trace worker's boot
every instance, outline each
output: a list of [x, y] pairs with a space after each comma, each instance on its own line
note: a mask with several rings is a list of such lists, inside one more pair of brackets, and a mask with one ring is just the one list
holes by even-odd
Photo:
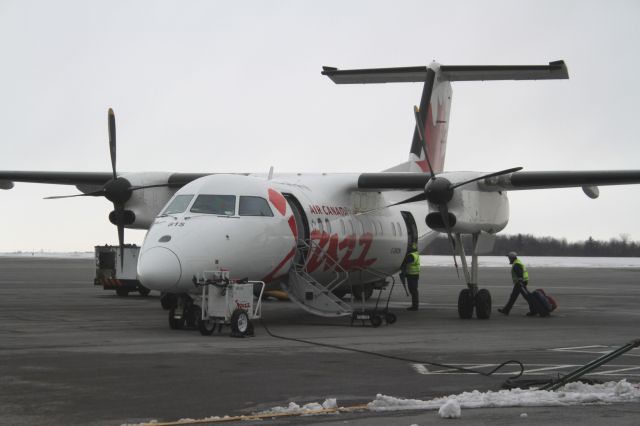
[[510, 315], [509, 314], [509, 311], [505, 310], [507, 309], [502, 308], [498, 308], [497, 311], [505, 315], [506, 316]]

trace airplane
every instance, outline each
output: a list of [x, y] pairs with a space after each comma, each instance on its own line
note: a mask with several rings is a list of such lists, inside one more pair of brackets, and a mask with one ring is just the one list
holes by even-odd
[[[147, 288], [161, 292], [163, 308], [168, 309], [171, 328], [182, 328], [185, 321], [200, 321], [199, 292], [193, 282], [206, 271], [227, 270], [234, 278], [264, 281], [269, 289], [284, 289], [294, 303], [312, 314], [328, 317], [351, 315], [354, 308], [339, 298], [347, 292], [364, 297], [398, 273], [410, 246], [415, 243], [422, 254], [439, 233], [447, 234], [454, 258], [460, 257], [465, 283], [458, 296], [458, 317], [489, 319], [492, 308], [490, 291], [478, 287], [478, 255], [509, 222], [508, 192], [516, 190], [580, 187], [589, 198], [598, 198], [600, 185], [640, 184], [640, 170], [588, 171], [522, 171], [520, 166], [496, 172], [444, 171], [453, 81], [569, 79], [568, 70], [563, 60], [542, 65], [454, 66], [432, 63], [426, 66], [343, 70], [324, 66], [321, 73], [337, 84], [423, 83], [419, 107], [413, 107], [416, 122], [408, 160], [379, 173], [298, 173], [288, 174], [224, 173], [117, 172], [115, 114], [109, 108], [108, 125], [112, 172], [0, 171], [0, 189], [12, 189], [15, 182], [74, 185], [81, 193], [69, 196], [103, 196], [114, 204], [108, 219], [117, 227], [119, 244], [124, 245], [124, 228], [147, 229], [136, 268], [140, 282]], [[470, 266], [461, 239], [471, 236]]]

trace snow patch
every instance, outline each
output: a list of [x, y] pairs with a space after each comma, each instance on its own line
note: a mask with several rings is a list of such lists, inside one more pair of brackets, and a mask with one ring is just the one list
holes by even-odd
[[290, 402], [288, 406], [284, 407], [280, 406], [274, 407], [266, 411], [258, 413], [259, 415], [278, 414], [298, 414], [302, 415], [309, 414], [316, 414], [310, 412], [335, 409], [338, 407], [336, 398], [331, 398], [326, 400], [321, 404], [316, 402], [308, 403], [302, 406], [299, 405], [294, 402]]
[[439, 409], [438, 413], [441, 418], [461, 418], [461, 409], [460, 405], [456, 399], [449, 399]]
[[[461, 418], [461, 408], [531, 407], [548, 406], [561, 406], [585, 404], [601, 404], [635, 402], [640, 402], [640, 387], [625, 380], [592, 385], [579, 382], [570, 383], [556, 391], [549, 391], [530, 389], [525, 390], [519, 389], [481, 392], [477, 390], [447, 396], [424, 401], [416, 399], [407, 399], [377, 394], [376, 399], [365, 406], [371, 411], [378, 412], [412, 410], [438, 410], [438, 415], [442, 418]], [[334, 413], [338, 414], [343, 408], [339, 407], [336, 398], [329, 398], [322, 403], [312, 402], [301, 406], [294, 402], [290, 402], [288, 406], [280, 406], [254, 414], [258, 416], [268, 416], [274, 414], [307, 415], [314, 415]], [[197, 422], [223, 420], [231, 417], [227, 416], [221, 417], [216, 416], [197, 420]], [[148, 422], [135, 424], [127, 424], [121, 426], [141, 426], [157, 423], [157, 419]], [[175, 424], [195, 422], [194, 420], [186, 418], [178, 420]], [[521, 413], [519, 417], [524, 418], [529, 416], [525, 413]]]
[[53, 252], [35, 251], [33, 252], [14, 252], [0, 253], [0, 257], [15, 258], [44, 258], [67, 259], [94, 259], [94, 252]]
[[[636, 257], [564, 257], [538, 256], [523, 256], [523, 260], [528, 268], [535, 267], [557, 267], [561, 268], [565, 267], [586, 268], [636, 268], [640, 267], [640, 258]], [[453, 267], [453, 260], [451, 256], [429, 255], [425, 256], [421, 256], [421, 265], [426, 266], [449, 266]], [[496, 267], [509, 268], [510, 266], [505, 256], [479, 256], [479, 265], [482, 267]]]
[[327, 399], [323, 402], [322, 407], [325, 409], [335, 409], [338, 407], [337, 404], [337, 399], [335, 398], [331, 398]]
[[628, 402], [640, 402], [640, 390], [637, 385], [630, 384], [624, 379], [618, 382], [609, 382], [602, 384], [591, 385], [578, 382], [568, 384], [556, 391], [512, 389], [508, 390], [480, 392], [476, 390], [425, 401], [413, 399], [404, 399], [378, 394], [375, 400], [368, 404], [368, 408], [373, 411], [429, 410], [439, 410], [451, 400], [456, 401], [461, 408], [521, 407], [552, 406], [559, 406], [585, 404], [598, 404]]

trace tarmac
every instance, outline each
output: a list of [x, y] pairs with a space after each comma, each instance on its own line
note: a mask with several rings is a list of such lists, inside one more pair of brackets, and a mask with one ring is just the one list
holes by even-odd
[[[511, 365], [490, 376], [466, 374], [427, 363], [473, 366], [486, 372], [502, 362], [514, 359], [524, 363], [528, 380], [558, 376], [640, 336], [639, 323], [640, 269], [530, 268], [531, 288], [543, 288], [557, 299], [560, 308], [548, 318], [526, 317], [527, 305], [521, 298], [508, 318], [494, 310], [505, 303], [511, 290], [509, 271], [505, 268], [480, 268], [481, 287], [491, 290], [494, 308], [491, 320], [460, 320], [457, 314], [457, 295], [464, 284], [451, 267], [423, 267], [420, 284], [421, 307], [417, 313], [404, 311], [410, 302], [401, 286], [394, 288], [389, 306], [399, 321], [376, 328], [357, 322], [351, 326], [349, 318], [328, 319], [311, 316], [290, 302], [273, 300], [263, 301], [263, 323], [254, 320], [255, 337], [231, 338], [227, 330], [206, 337], [194, 330], [170, 330], [166, 312], [160, 308], [159, 295], [119, 297], [92, 284], [95, 268], [93, 259], [0, 258], [0, 425], [115, 425], [154, 421], [174, 422], [180, 419], [247, 415], [295, 402], [300, 405], [336, 398], [339, 406], [358, 406], [374, 400], [377, 394], [424, 400], [474, 390], [497, 390], [518, 368]], [[461, 418], [450, 420], [439, 418], [436, 411], [411, 411], [378, 413], [363, 409], [337, 414], [262, 419], [262, 425], [429, 425], [438, 424], [563, 425], [569, 423], [635, 425], [640, 417], [640, 403], [601, 405], [464, 409]], [[640, 349], [635, 349], [590, 374], [591, 380], [640, 382]], [[272, 337], [267, 331], [279, 336], [354, 349], [359, 352]], [[240, 424], [246, 421], [214, 424]]]

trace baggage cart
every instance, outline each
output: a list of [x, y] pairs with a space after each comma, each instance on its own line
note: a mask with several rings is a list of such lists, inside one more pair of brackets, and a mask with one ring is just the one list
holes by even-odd
[[[204, 271], [200, 279], [195, 282], [197, 286], [201, 287], [201, 317], [198, 323], [198, 329], [202, 335], [211, 335], [217, 327], [220, 332], [223, 325], [231, 326], [231, 336], [240, 337], [253, 335], [253, 325], [251, 320], [261, 318], [261, 302], [265, 286], [265, 282], [248, 280], [236, 281], [229, 279], [229, 271]], [[259, 289], [259, 296], [254, 300], [254, 287]]]

